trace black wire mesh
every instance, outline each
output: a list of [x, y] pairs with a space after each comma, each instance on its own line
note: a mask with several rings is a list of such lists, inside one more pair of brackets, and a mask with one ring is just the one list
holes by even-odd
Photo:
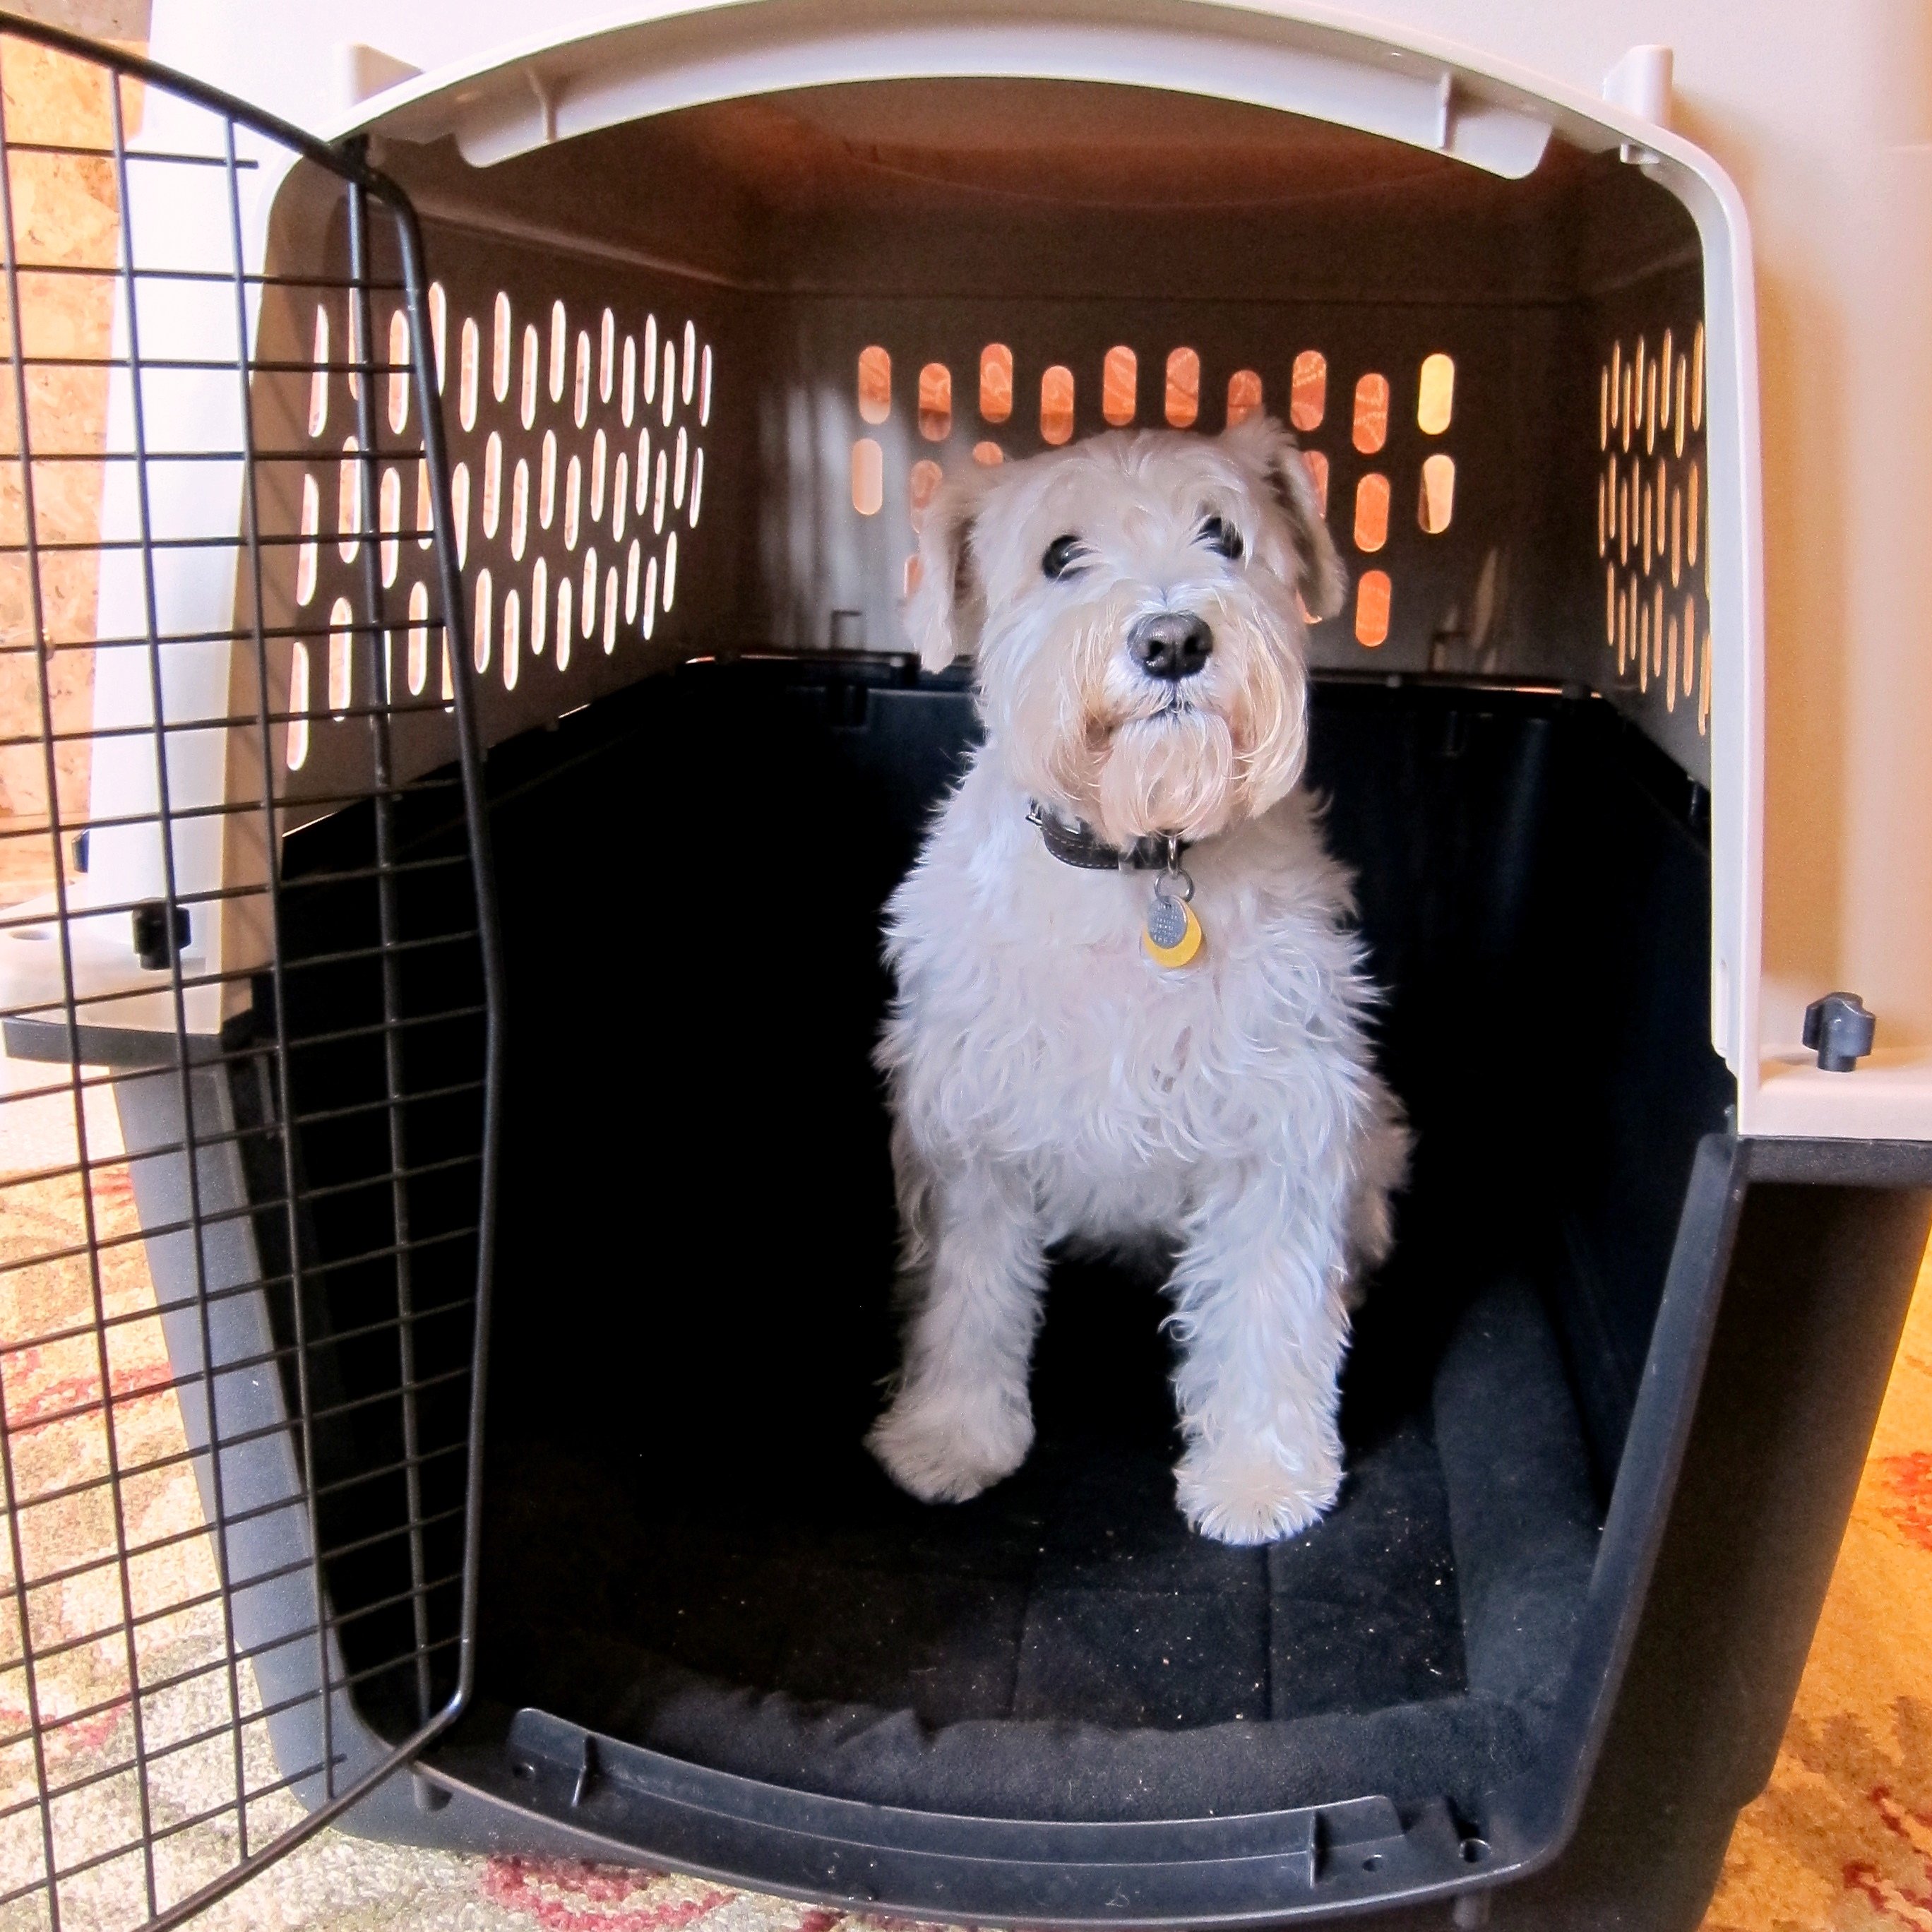
[[[6, 368], [0, 382], [0, 1924], [101, 1928], [173, 1922], [318, 1825], [453, 1718], [469, 1690], [483, 1319], [494, 1143], [496, 974], [465, 638], [436, 399], [442, 352], [407, 205], [363, 163], [137, 60], [0, 16], [0, 220]], [[339, 486], [324, 501], [316, 438], [340, 425]]]

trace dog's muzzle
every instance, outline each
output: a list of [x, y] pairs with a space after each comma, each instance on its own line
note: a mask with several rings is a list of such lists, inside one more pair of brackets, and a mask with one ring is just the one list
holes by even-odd
[[1162, 612], [1140, 619], [1129, 632], [1128, 644], [1141, 668], [1150, 676], [1164, 681], [1177, 682], [1195, 676], [1204, 668], [1213, 649], [1213, 634], [1208, 625], [1196, 614], [1184, 612]]

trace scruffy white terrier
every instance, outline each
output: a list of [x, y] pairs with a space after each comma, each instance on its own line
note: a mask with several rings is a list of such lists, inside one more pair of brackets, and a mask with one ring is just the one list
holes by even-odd
[[975, 654], [985, 742], [889, 908], [887, 946], [898, 990], [878, 1052], [890, 1085], [908, 1322], [902, 1376], [868, 1443], [902, 1487], [928, 1501], [967, 1499], [1018, 1468], [1033, 1441], [1028, 1379], [1051, 1246], [1168, 1243], [1178, 1252], [1169, 1287], [1183, 1358], [1174, 1381], [1186, 1449], [1177, 1470], [1179, 1505], [1197, 1530], [1229, 1543], [1261, 1543], [1301, 1532], [1335, 1502], [1342, 1476], [1338, 1384], [1355, 1277], [1384, 1256], [1408, 1143], [1398, 1105], [1372, 1070], [1364, 1019], [1370, 1002], [1346, 875], [1326, 854], [1300, 779], [1306, 759], [1306, 616], [1336, 612], [1346, 584], [1300, 452], [1277, 424], [1255, 418], [1214, 440], [1166, 432], [1118, 433], [948, 484], [928, 508], [908, 622], [927, 668]]

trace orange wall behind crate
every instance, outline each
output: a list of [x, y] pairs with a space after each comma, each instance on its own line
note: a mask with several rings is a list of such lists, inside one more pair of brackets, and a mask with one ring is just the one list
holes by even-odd
[[[109, 163], [35, 156], [16, 163], [11, 180], [20, 259], [110, 267], [116, 260], [118, 210]], [[102, 82], [71, 64], [17, 43], [8, 49], [3, 78], [8, 129], [13, 139], [98, 147], [110, 140], [109, 100]], [[23, 344], [28, 354], [98, 358], [110, 353], [115, 287], [110, 279], [51, 278], [28, 284]], [[0, 560], [0, 741], [38, 736], [42, 722], [40, 659], [29, 650], [35, 636], [32, 585], [25, 561], [16, 555]], [[63, 449], [101, 448], [105, 439], [107, 383], [104, 370], [36, 370], [30, 383], [30, 420], [38, 432], [57, 424]], [[39, 536], [48, 543], [90, 544], [98, 538], [101, 476], [95, 465], [40, 466], [34, 477]], [[83, 550], [47, 557], [39, 585], [46, 634], [59, 643], [86, 639], [93, 634], [96, 568]], [[44, 752], [32, 743], [0, 746], [0, 832], [46, 822], [48, 799]], [[77, 0], [22, 6], [17, 10], [73, 29], [137, 46], [146, 44], [148, 10], [144, 0]], [[48, 692], [56, 733], [86, 730], [92, 713], [92, 654], [58, 651], [47, 660]], [[0, 836], [0, 903], [36, 895], [52, 886], [54, 848], [47, 838]], [[64, 824], [86, 814], [89, 748], [72, 741], [56, 748], [59, 811]], [[0, 466], [0, 542], [17, 544], [24, 532], [22, 480], [17, 464]], [[0, 398], [0, 439], [8, 449], [19, 447], [10, 382]], [[0, 296], [0, 343], [10, 347], [11, 319]]]

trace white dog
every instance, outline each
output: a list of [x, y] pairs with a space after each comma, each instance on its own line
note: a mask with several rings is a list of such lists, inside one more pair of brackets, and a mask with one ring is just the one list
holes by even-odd
[[928, 509], [908, 625], [928, 669], [974, 652], [986, 740], [888, 910], [888, 950], [898, 988], [878, 1053], [890, 1085], [909, 1319], [902, 1376], [868, 1443], [900, 1486], [928, 1501], [966, 1499], [1018, 1468], [1033, 1441], [1028, 1377], [1051, 1246], [1174, 1243], [1181, 1508], [1197, 1530], [1234, 1544], [1293, 1535], [1334, 1502], [1342, 1474], [1336, 1408], [1354, 1276], [1383, 1258], [1408, 1145], [1398, 1105], [1372, 1071], [1364, 1018], [1369, 1004], [1346, 875], [1326, 856], [1306, 796], [1306, 617], [1336, 611], [1346, 585], [1299, 451], [1276, 424], [1256, 418], [1214, 440], [1165, 432], [1118, 433], [947, 484]]

